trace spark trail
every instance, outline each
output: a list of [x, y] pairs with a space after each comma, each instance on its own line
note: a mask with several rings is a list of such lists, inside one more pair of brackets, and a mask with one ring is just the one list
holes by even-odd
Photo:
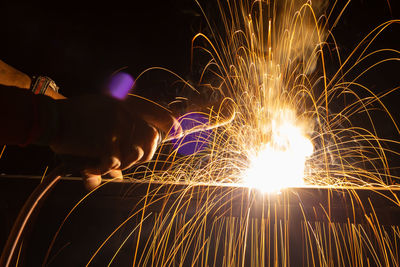
[[[388, 156], [398, 156], [399, 152], [389, 147], [400, 142], [379, 137], [374, 121], [374, 110], [378, 108], [384, 111], [392, 127], [398, 131], [397, 124], [383, 102], [383, 98], [398, 88], [378, 94], [358, 82], [371, 69], [388, 61], [399, 61], [399, 51], [390, 48], [374, 51], [368, 49], [382, 32], [399, 20], [393, 20], [379, 25], [365, 37], [348, 57], [342, 58], [336, 45], [332, 31], [344, 10], [339, 10], [337, 18], [331, 18], [337, 2], [329, 4], [324, 1], [217, 1], [218, 13], [214, 22], [199, 5], [209, 28], [208, 34], [198, 33], [192, 40], [192, 53], [194, 62], [197, 56], [210, 58], [196, 83], [182, 80], [182, 96], [174, 102], [186, 101], [188, 94], [201, 94], [201, 87], [220, 97], [219, 102], [200, 113], [211, 121], [221, 121], [229, 108], [235, 115], [231, 122], [213, 130], [207, 137], [199, 135], [199, 140], [189, 141], [208, 144], [192, 155], [178, 156], [178, 150], [161, 149], [151, 165], [134, 168], [128, 176], [141, 178], [149, 183], [147, 193], [123, 222], [104, 238], [88, 261], [89, 266], [118, 232], [132, 221], [138, 221], [112, 258], [110, 264], [130, 237], [133, 241], [133, 266], [299, 266], [290, 261], [294, 243], [299, 242], [305, 256], [301, 258], [304, 266], [398, 266], [399, 252], [395, 249], [400, 239], [398, 226], [381, 226], [374, 210], [374, 203], [361, 203], [357, 195], [357, 187], [375, 192], [377, 187], [395, 191], [398, 180], [388, 163]], [[297, 186], [322, 187], [346, 191], [351, 201], [347, 203], [353, 211], [343, 223], [331, 223], [332, 205], [329, 193], [326, 203], [309, 207], [303, 206], [301, 199], [297, 204], [302, 213], [295, 216], [289, 203], [294, 193], [284, 188]], [[282, 195], [255, 193], [250, 188], [238, 197], [235, 193], [245, 187], [254, 187], [264, 192], [282, 191]], [[337, 71], [329, 76], [325, 66], [333, 59], [340, 63]], [[377, 54], [382, 57], [369, 67], [360, 69], [361, 63]], [[308, 217], [308, 208], [325, 220], [312, 222]], [[371, 213], [365, 213], [362, 220], [356, 218], [355, 210], [372, 209]], [[356, 120], [361, 114], [368, 122], [370, 127], [361, 127]], [[199, 184], [210, 188], [200, 192], [194, 197], [193, 189]], [[400, 205], [395, 193], [386, 197], [396, 205]], [[152, 206], [163, 207], [156, 213], [151, 212]], [[345, 103], [341, 109], [337, 111], [337, 102]], [[218, 190], [218, 186], [229, 186], [229, 190]], [[294, 239], [300, 232], [301, 240]], [[160, 198], [158, 191], [165, 189]], [[335, 21], [330, 29], [329, 21]], [[147, 72], [162, 68], [150, 68]], [[160, 165], [169, 167], [160, 170]]]

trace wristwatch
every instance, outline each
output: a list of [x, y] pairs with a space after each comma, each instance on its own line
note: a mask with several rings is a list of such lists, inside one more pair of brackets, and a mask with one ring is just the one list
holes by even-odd
[[46, 92], [49, 88], [56, 92], [58, 92], [59, 88], [54, 81], [50, 78], [46, 76], [33, 76], [31, 77], [31, 81], [30, 90], [35, 94], [45, 94]]

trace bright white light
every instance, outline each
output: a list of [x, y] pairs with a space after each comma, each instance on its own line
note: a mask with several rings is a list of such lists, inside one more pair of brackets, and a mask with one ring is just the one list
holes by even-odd
[[272, 121], [272, 134], [270, 142], [265, 144], [250, 156], [250, 166], [243, 174], [243, 183], [248, 186], [259, 189], [264, 192], [276, 192], [284, 188], [304, 185], [304, 179], [305, 161], [313, 152], [313, 146], [310, 140], [302, 133], [301, 129], [290, 122], [277, 123], [276, 121]]

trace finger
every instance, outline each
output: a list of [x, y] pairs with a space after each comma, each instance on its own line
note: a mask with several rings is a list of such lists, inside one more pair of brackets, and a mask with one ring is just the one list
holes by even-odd
[[103, 175], [107, 174], [111, 171], [120, 169], [121, 165], [121, 162], [119, 158], [115, 154], [114, 156], [110, 156], [106, 157], [103, 158], [100, 163], [96, 168], [100, 170], [100, 174]]
[[93, 190], [101, 184], [101, 175], [98, 171], [97, 174], [95, 171], [91, 170], [85, 170], [83, 171], [82, 172], [82, 177], [85, 188], [89, 191], [91, 191]]
[[119, 139], [115, 137], [116, 138], [112, 138], [112, 143], [109, 148], [107, 153], [105, 154], [109, 156], [104, 156], [99, 160], [97, 164], [90, 164], [92, 165], [87, 164], [85, 169], [90, 172], [90, 171], [94, 171], [97, 172], [98, 170], [98, 174], [103, 176], [108, 174], [109, 173], [114, 170], [119, 170], [121, 166], [120, 154], [119, 145]]
[[159, 138], [161, 138], [156, 128], [146, 123], [144, 123], [144, 124], [140, 129], [136, 129], [136, 131], [133, 136], [132, 141], [133, 144], [138, 144], [142, 149], [143, 150], [143, 154], [141, 158], [138, 163], [141, 163], [146, 162], [151, 160], [157, 148], [158, 144]]
[[121, 148], [123, 152], [124, 157], [123, 159], [125, 164], [122, 166], [122, 170], [128, 168], [135, 164], [142, 163], [151, 160], [157, 148], [160, 136], [156, 128], [150, 125], [142, 120], [138, 120], [132, 129], [132, 131], [128, 137], [127, 140], [128, 143], [124, 144]]
[[118, 171], [121, 165], [120, 160], [116, 157], [112, 156], [110, 157], [106, 157], [101, 160], [100, 164], [92, 165], [94, 164], [87, 165], [82, 172], [82, 176], [85, 188], [90, 191], [94, 189], [101, 184], [101, 179], [102, 175], [110, 174], [113, 171], [112, 175], [116, 177], [119, 176], [122, 180], [122, 175], [121, 171]]
[[182, 129], [177, 119], [172, 116], [171, 112], [160, 105], [156, 103], [136, 95], [132, 95], [124, 101], [127, 107], [131, 112], [134, 115], [142, 119], [148, 123], [159, 129], [170, 136], [171, 135], [178, 136], [182, 135]]
[[122, 181], [123, 179], [123, 175], [121, 170], [111, 170], [106, 176], [106, 177], [114, 180], [115, 181]]
[[121, 169], [123, 170], [127, 169], [131, 167], [137, 163], [139, 163], [144, 154], [143, 148], [137, 145], [132, 145], [126, 147], [122, 154], [124, 155], [122, 159], [121, 160]]

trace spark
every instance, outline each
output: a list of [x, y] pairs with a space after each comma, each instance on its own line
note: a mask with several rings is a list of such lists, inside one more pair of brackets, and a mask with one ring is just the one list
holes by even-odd
[[[393, 20], [382, 24], [370, 32], [346, 58], [342, 55], [332, 33], [345, 9], [339, 11], [339, 17], [335, 18], [333, 27], [329, 28], [328, 23], [336, 5], [325, 15], [326, 1], [289, 0], [273, 1], [216, 1], [220, 13], [217, 18], [218, 25], [214, 26], [200, 6], [209, 29], [206, 34], [200, 32], [193, 37], [191, 54], [193, 61], [198, 50], [203, 63], [207, 55], [210, 59], [195, 82], [187, 81], [171, 71], [161, 67], [153, 67], [143, 72], [163, 70], [177, 77], [183, 85], [177, 92], [182, 94], [171, 103], [171, 107], [199, 97], [203, 102], [188, 112], [197, 112], [211, 121], [220, 121], [221, 113], [232, 110], [235, 114], [229, 122], [207, 133], [179, 143], [164, 143], [149, 165], [136, 167], [125, 175], [133, 180], [137, 177], [149, 182], [147, 193], [122, 223], [106, 236], [90, 259], [89, 264], [116, 233], [132, 220], [136, 222], [133, 266], [161, 265], [200, 266], [289, 266], [293, 245], [302, 244], [303, 266], [370, 266], [371, 262], [378, 266], [398, 266], [400, 231], [398, 226], [381, 226], [375, 212], [356, 219], [355, 209], [373, 208], [373, 203], [362, 203], [353, 188], [365, 188], [371, 185], [386, 189], [394, 187], [400, 179], [391, 173], [388, 156], [399, 156], [400, 152], [394, 150], [390, 145], [400, 145], [399, 141], [379, 137], [374, 116], [376, 110], [384, 111], [396, 133], [400, 132], [396, 122], [383, 102], [383, 98], [399, 88], [395, 88], [377, 94], [358, 82], [368, 71], [388, 61], [399, 61], [400, 51], [389, 49], [370, 51], [373, 43], [384, 30], [400, 20]], [[241, 214], [233, 216], [230, 209], [222, 216], [216, 214], [231, 204], [230, 193], [221, 193], [216, 189], [200, 191], [193, 216], [187, 213], [194, 194], [190, 187], [197, 184], [207, 185], [240, 185], [259, 189], [264, 192], [278, 192], [284, 188], [305, 185], [314, 187], [343, 188], [349, 191], [349, 202], [354, 214], [346, 214], [345, 223], [333, 223], [330, 216], [332, 211], [329, 195], [327, 206], [321, 203], [305, 208], [300, 200], [298, 204], [303, 216], [291, 213], [292, 207], [285, 204], [290, 195], [282, 195], [283, 206], [269, 205], [269, 193], [265, 199], [265, 211], [257, 218], [251, 217], [249, 203], [255, 202], [251, 194], [241, 196], [243, 202], [232, 208]], [[142, 225], [154, 205], [162, 205], [160, 214], [152, 214], [148, 220], [153, 222], [151, 230], [142, 231]], [[201, 144], [201, 148], [188, 155], [179, 155], [179, 147]], [[330, 58], [339, 64], [336, 72], [329, 78], [325, 67]], [[308, 220], [306, 209], [312, 208], [314, 217], [323, 217], [327, 223]], [[303, 240], [293, 240], [293, 221], [300, 229]], [[153, 182], [159, 183], [167, 188], [160, 198], [155, 197], [162, 186], [150, 190]], [[360, 67], [361, 62], [383, 56], [368, 67]], [[364, 116], [370, 127], [360, 126], [356, 116]], [[400, 206], [398, 197], [394, 194], [389, 200]], [[186, 184], [186, 189], [174, 189], [174, 184]], [[207, 98], [201, 99], [203, 95], [210, 96], [219, 95], [220, 99]], [[234, 103], [226, 109], [226, 102]], [[221, 203], [221, 199], [227, 199], [226, 203]]]
[[[264, 192], [277, 192], [286, 187], [304, 186], [305, 164], [306, 160], [313, 154], [313, 146], [309, 138], [305, 136], [301, 128], [293, 124], [286, 115], [280, 121], [272, 120], [271, 124], [272, 128], [272, 134], [271, 139], [268, 143], [261, 145], [260, 149], [250, 154], [250, 166], [243, 172], [243, 183], [247, 186], [257, 188]], [[284, 111], [281, 113], [285, 114], [289, 111]]]

